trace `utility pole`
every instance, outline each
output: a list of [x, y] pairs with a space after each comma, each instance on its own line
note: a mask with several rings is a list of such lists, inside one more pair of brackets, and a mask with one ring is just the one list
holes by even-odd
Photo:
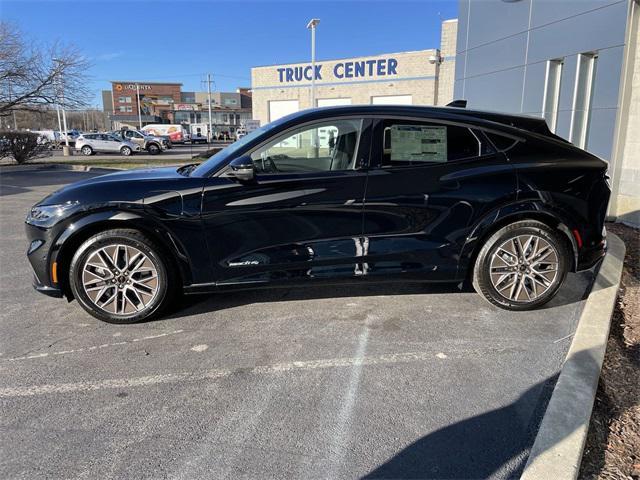
[[140, 98], [139, 89], [139, 85], [140, 84], [136, 83], [136, 89], [137, 101], [138, 111], [139, 123], [139, 127], [140, 131], [142, 129], [141, 110]]
[[316, 98], [315, 79], [316, 75], [315, 62], [315, 40], [316, 26], [320, 23], [320, 19], [313, 18], [309, 21], [306, 28], [311, 30], [311, 58], [312, 68], [311, 91], [311, 108], [316, 108]]
[[208, 132], [207, 139], [208, 143], [211, 143], [212, 139], [212, 107], [211, 102], [212, 104], [211, 93], [211, 74], [207, 74], [208, 101]]

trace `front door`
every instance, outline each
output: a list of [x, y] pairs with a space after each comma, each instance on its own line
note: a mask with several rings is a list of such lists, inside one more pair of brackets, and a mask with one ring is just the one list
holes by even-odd
[[337, 118], [313, 123], [277, 135], [249, 153], [256, 169], [256, 182], [244, 184], [223, 175], [209, 180], [204, 189], [202, 214], [213, 265], [212, 278], [217, 284], [229, 284], [337, 278], [358, 275], [362, 225], [362, 212], [367, 173], [365, 168], [369, 153], [370, 121], [357, 118]]
[[516, 174], [502, 153], [497, 153], [482, 131], [462, 125], [433, 121], [420, 121], [390, 118], [377, 120], [373, 132], [371, 163], [366, 194], [363, 235], [367, 241], [367, 275], [414, 277], [418, 279], [439, 281], [458, 280], [458, 262], [461, 249], [476, 220], [516, 193]]

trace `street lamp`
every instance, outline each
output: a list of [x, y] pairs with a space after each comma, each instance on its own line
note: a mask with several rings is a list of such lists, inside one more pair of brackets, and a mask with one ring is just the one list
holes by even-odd
[[[63, 82], [58, 77], [59, 73], [57, 71], [56, 76], [58, 81], [59, 91], [61, 99], [60, 107], [61, 105], [63, 123], [65, 140], [65, 146], [63, 149], [63, 155], [68, 157], [71, 153], [68, 137], [68, 132], [67, 128], [66, 115], [64, 105], [64, 89]], [[52, 58], [53, 62], [58, 64], [60, 69], [60, 65], [62, 62], [62, 60], [57, 58]]]
[[312, 69], [311, 92], [311, 98], [312, 108], [316, 108], [316, 102], [315, 79], [316, 75], [315, 62], [315, 34], [317, 25], [320, 23], [320, 19], [314, 18], [309, 21], [306, 28], [311, 30], [311, 55]]

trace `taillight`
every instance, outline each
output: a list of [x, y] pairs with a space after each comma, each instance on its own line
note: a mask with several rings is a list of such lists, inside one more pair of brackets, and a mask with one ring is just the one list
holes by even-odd
[[583, 242], [580, 234], [578, 230], [577, 229], [573, 229], [572, 232], [577, 243], [578, 249], [581, 249], [583, 245]]

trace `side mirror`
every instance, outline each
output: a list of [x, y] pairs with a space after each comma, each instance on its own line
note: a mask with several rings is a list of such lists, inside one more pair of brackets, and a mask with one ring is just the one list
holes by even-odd
[[255, 168], [252, 160], [250, 156], [246, 155], [235, 159], [231, 161], [229, 165], [231, 169], [231, 175], [238, 180], [242, 182], [250, 182], [255, 180]]

